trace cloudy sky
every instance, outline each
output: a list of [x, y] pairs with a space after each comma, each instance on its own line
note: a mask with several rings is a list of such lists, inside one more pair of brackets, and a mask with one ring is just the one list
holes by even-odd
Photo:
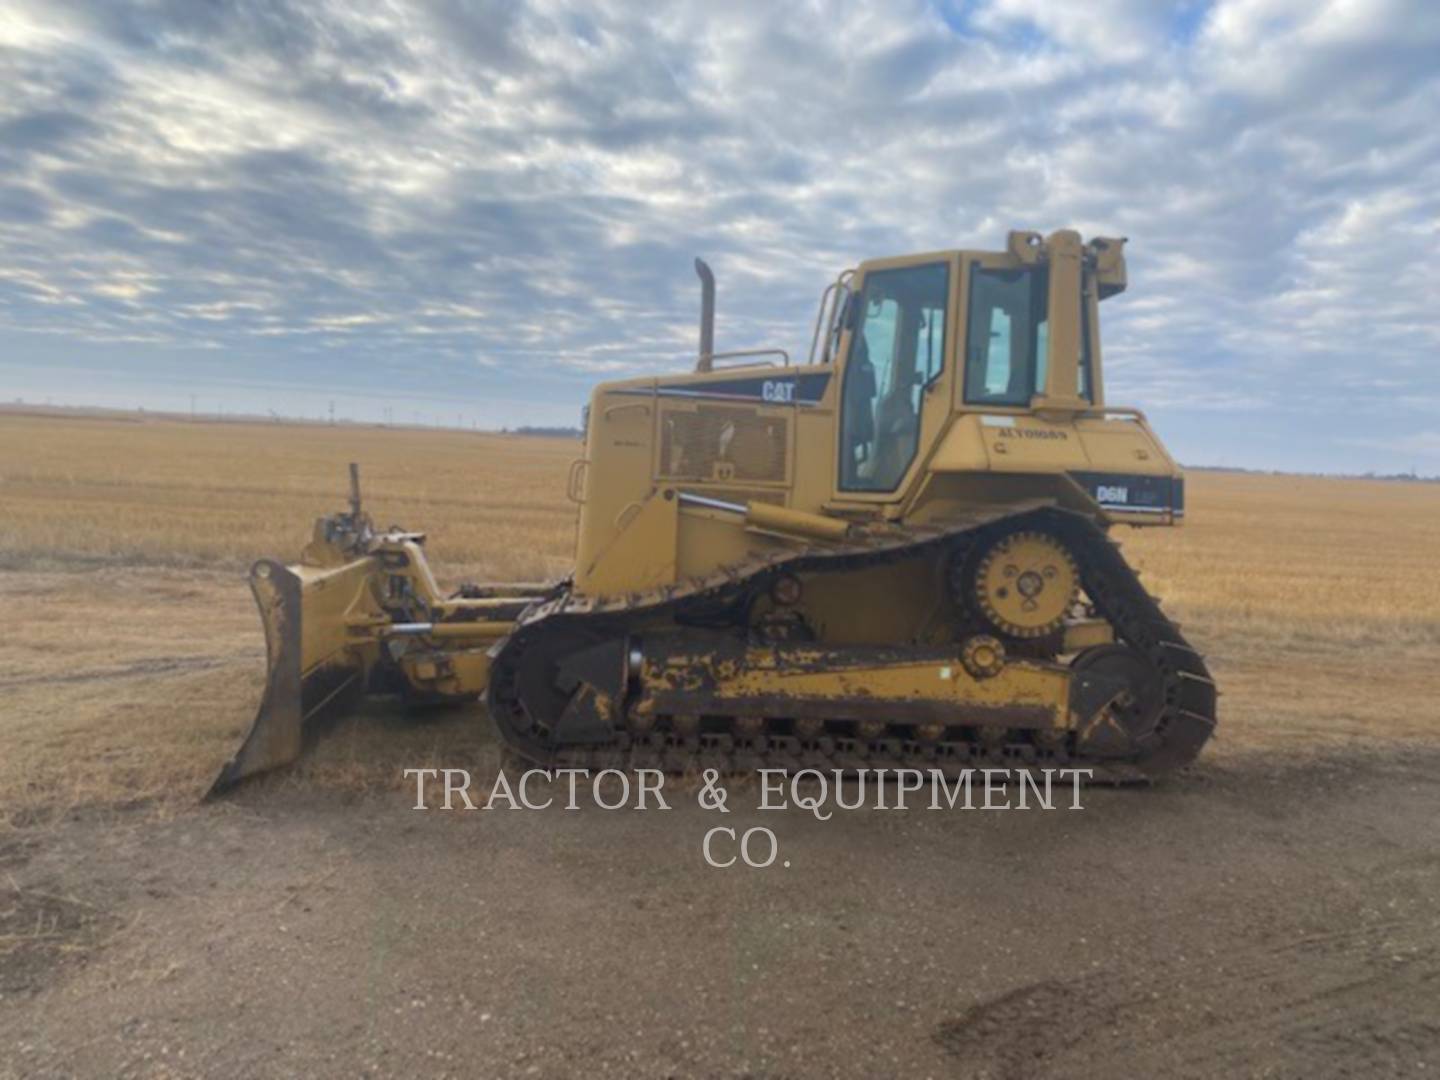
[[720, 278], [719, 348], [777, 345], [803, 352], [819, 292], [837, 271], [867, 256], [954, 247], [999, 247], [1010, 227], [1129, 236], [1131, 290], [1102, 308], [1110, 401], [1145, 407], [1184, 462], [1323, 470], [1440, 470], [1440, 5], [1426, 0], [957, 0], [939, 3], [602, 3], [362, 0], [0, 0], [0, 397], [62, 402], [237, 410], [337, 415], [468, 424], [571, 423], [595, 379], [684, 367], [694, 351], [697, 297], [691, 257], [706, 255]]

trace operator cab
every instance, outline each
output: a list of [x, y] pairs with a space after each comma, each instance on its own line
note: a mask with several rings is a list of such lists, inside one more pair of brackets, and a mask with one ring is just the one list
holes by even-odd
[[1097, 239], [1083, 246], [1077, 233], [1065, 230], [1045, 238], [1031, 232], [1011, 232], [1005, 252], [949, 252], [867, 262], [832, 286], [834, 296], [820, 314], [829, 321], [818, 362], [842, 359], [838, 436], [837, 496], [867, 500], [900, 498], [909, 470], [956, 412], [1071, 417], [1102, 408], [1096, 303], [1126, 287], [1122, 240]]

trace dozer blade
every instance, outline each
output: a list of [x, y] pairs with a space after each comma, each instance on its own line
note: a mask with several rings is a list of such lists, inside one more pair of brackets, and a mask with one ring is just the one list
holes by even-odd
[[301, 755], [308, 723], [362, 689], [368, 665], [358, 651], [346, 647], [346, 615], [368, 602], [368, 584], [375, 562], [367, 556], [335, 569], [315, 570], [304, 566], [299, 573], [273, 560], [261, 560], [253, 565], [249, 579], [264, 628], [267, 656], [267, 674], [263, 697], [251, 728], [235, 757], [225, 765], [206, 795], [207, 800], [227, 791], [244, 778], [293, 762]]

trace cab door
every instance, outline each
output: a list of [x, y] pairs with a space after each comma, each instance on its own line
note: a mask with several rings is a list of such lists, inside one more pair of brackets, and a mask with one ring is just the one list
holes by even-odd
[[837, 502], [896, 502], [904, 497], [920, 465], [948, 419], [959, 313], [955, 299], [960, 260], [952, 253], [866, 263], [857, 275], [855, 298], [851, 306], [839, 401], [835, 498]]

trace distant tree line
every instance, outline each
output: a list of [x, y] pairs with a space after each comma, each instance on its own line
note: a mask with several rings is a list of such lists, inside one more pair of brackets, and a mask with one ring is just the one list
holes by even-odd
[[1187, 465], [1181, 464], [1185, 471], [1274, 476], [1289, 476], [1304, 475], [1338, 479], [1354, 479], [1433, 483], [1440, 483], [1440, 475], [1426, 475], [1415, 471], [1392, 473], [1379, 473], [1372, 471], [1361, 473], [1329, 472], [1298, 473], [1282, 470], [1268, 470], [1231, 466], [1209, 465]]

